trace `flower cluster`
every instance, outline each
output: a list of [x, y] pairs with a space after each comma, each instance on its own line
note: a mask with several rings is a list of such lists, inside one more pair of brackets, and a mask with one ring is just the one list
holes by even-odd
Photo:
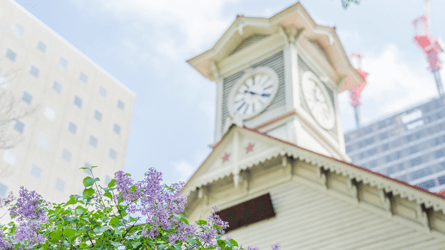
[[[161, 185], [162, 174], [151, 167], [142, 180], [134, 183], [129, 174], [119, 171], [115, 173], [115, 178], [105, 188], [97, 184], [99, 178], [86, 177], [83, 181], [85, 188], [82, 196], [72, 194], [68, 202], [59, 204], [50, 204], [34, 191], [30, 192], [22, 186], [16, 204], [11, 204], [15, 198], [11, 195], [4, 199], [0, 199], [0, 207], [10, 206], [9, 212], [11, 217], [17, 224], [13, 223], [3, 226], [0, 232], [0, 249], [70, 249], [91, 248], [114, 249], [185, 249], [195, 250], [200, 249], [224, 249], [243, 250], [242, 246], [238, 246], [237, 242], [227, 235], [225, 240], [220, 239], [229, 225], [216, 214], [219, 210], [217, 206], [212, 206], [213, 210], [207, 220], [198, 220], [195, 225], [189, 223], [185, 217], [186, 212], [184, 208], [188, 198], [180, 194], [185, 183], [177, 183], [170, 186]], [[272, 250], [278, 250], [279, 244], [272, 246]], [[247, 247], [248, 250], [258, 250], [258, 248]]]

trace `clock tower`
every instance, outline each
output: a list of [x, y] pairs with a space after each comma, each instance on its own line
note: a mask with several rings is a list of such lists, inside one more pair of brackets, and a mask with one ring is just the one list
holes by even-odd
[[355, 87], [365, 81], [352, 66], [333, 27], [317, 25], [301, 5], [298, 3], [269, 18], [262, 18], [238, 16], [228, 29], [211, 49], [187, 61], [205, 77], [215, 82], [217, 86], [215, 144], [219, 142], [232, 124], [262, 132], [282, 140], [327, 156], [346, 161], [351, 161], [345, 152], [344, 140], [339, 118], [337, 94]]

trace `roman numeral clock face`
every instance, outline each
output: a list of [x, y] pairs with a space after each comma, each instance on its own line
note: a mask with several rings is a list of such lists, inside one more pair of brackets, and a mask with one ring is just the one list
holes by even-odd
[[278, 89], [278, 78], [273, 70], [269, 68], [262, 67], [246, 72], [244, 75], [234, 86], [229, 97], [228, 107], [231, 117], [238, 116], [244, 119], [248, 119], [257, 115], [270, 105]]
[[328, 95], [326, 90], [316, 75], [309, 71], [308, 71], [303, 74], [302, 79], [302, 87], [305, 99], [311, 113], [314, 118], [319, 125], [325, 129], [329, 130], [333, 128], [335, 124], [335, 118], [334, 109], [331, 100]]

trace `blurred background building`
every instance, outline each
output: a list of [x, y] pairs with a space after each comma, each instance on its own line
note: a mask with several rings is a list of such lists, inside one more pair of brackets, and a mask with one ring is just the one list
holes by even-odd
[[32, 114], [13, 121], [3, 128], [0, 140], [10, 136], [20, 139], [13, 147], [0, 149], [0, 197], [4, 197], [10, 190], [16, 194], [20, 186], [24, 186], [41, 194], [44, 198], [53, 202], [63, 201], [71, 194], [79, 194], [83, 191], [82, 179], [89, 173], [78, 169], [85, 166], [98, 165], [95, 171], [95, 176], [100, 178], [102, 183], [109, 181], [117, 170], [123, 170], [135, 94], [112, 76], [97, 65], [18, 4], [10, 0], [2, 0], [0, 4], [0, 66], [2, 77], [1, 90], [16, 99], [14, 111], [25, 109], [36, 109]]

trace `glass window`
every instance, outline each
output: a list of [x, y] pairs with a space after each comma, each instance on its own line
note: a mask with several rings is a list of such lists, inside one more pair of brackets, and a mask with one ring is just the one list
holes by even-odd
[[11, 150], [5, 150], [3, 156], [3, 161], [8, 164], [14, 166], [16, 164], [17, 158], [17, 153]]
[[38, 146], [39, 146], [44, 149], [48, 149], [49, 147], [50, 142], [50, 138], [44, 134], [42, 133], [40, 133], [38, 137], [38, 141], [37, 142]]
[[25, 91], [23, 93], [22, 100], [29, 105], [31, 104], [32, 100], [32, 96], [30, 94]]
[[9, 49], [8, 49], [6, 53], [6, 57], [12, 61], [13, 62], [15, 62], [16, 57], [16, 53]]
[[99, 94], [104, 97], [106, 97], [107, 92], [106, 89], [101, 86], [99, 89]]
[[77, 96], [75, 96], [74, 104], [80, 108], [81, 108], [82, 104], [82, 99]]
[[404, 170], [404, 163], [402, 163], [404, 162], [400, 163], [396, 166], [397, 170], [397, 171], [401, 171]]
[[384, 132], [380, 134], [380, 140], [384, 140], [388, 138], [388, 136], [387, 132]]
[[60, 94], [62, 89], [62, 86], [59, 82], [55, 81], [54, 81], [52, 89], [56, 92]]
[[48, 106], [45, 109], [44, 113], [45, 117], [52, 121], [54, 121], [56, 117], [56, 112], [55, 110]]
[[79, 78], [82, 82], [86, 83], [88, 78], [86, 74], [82, 72], [81, 71]]
[[88, 168], [90, 169], [83, 169], [85, 174], [89, 175], [90, 176], [91, 176], [91, 172], [90, 168], [91, 170], [91, 165], [87, 162], [85, 162], [84, 167]]
[[89, 144], [93, 146], [93, 147], [97, 147], [97, 138], [93, 137], [95, 136], [90, 136], [89, 140]]
[[71, 158], [71, 152], [65, 149], [63, 149], [62, 156], [62, 157], [65, 161], [70, 162]]
[[118, 134], [120, 134], [120, 130], [121, 130], [120, 126], [116, 124], [114, 124], [114, 132]]
[[124, 108], [124, 103], [120, 100], [118, 100], [118, 105], [117, 105], [119, 109], [123, 110]]
[[23, 27], [19, 26], [21, 25], [16, 24], [14, 27], [13, 32], [14, 30], [14, 33], [20, 37], [22, 37], [24, 33], [24, 31]]
[[444, 155], [444, 150], [440, 149], [440, 150], [435, 151], [434, 156], [435, 154], [435, 158], [440, 158], [444, 156], [445, 154]]
[[44, 53], [45, 53], [46, 49], [46, 46], [43, 42], [39, 41], [37, 47], [37, 49]]
[[76, 134], [77, 127], [73, 122], [69, 122], [68, 130], [73, 134]]
[[389, 144], [387, 143], [383, 145], [382, 146], [382, 150], [385, 151], [389, 150]]
[[391, 161], [391, 155], [386, 155], [385, 157], [385, 161], [386, 163]]
[[436, 186], [435, 180], [428, 180], [430, 181], [423, 182], [417, 185], [417, 186], [427, 190]]
[[65, 59], [62, 57], [60, 57], [59, 60], [59, 65], [64, 68], [68, 67], [67, 66], [67, 62], [66, 59]]
[[23, 123], [18, 120], [16, 120], [16, 122], [14, 126], [14, 129], [20, 133], [21, 134], [23, 134], [24, 126], [25, 126], [24, 123]]
[[392, 175], [390, 174], [394, 173], [394, 167], [390, 167], [386, 169], [386, 174], [388, 175]]
[[95, 109], [94, 117], [96, 120], [101, 121], [102, 116], [101, 112], [100, 112], [96, 110]]
[[398, 179], [405, 182], [407, 181], [407, 175], [403, 175], [396, 178]]
[[420, 156], [418, 157], [417, 157], [411, 160], [411, 167], [417, 166], [418, 165], [422, 163], [422, 157]]
[[109, 153], [109, 157], [114, 160], [116, 160], [117, 156], [117, 152], [113, 149], [110, 149]]
[[112, 180], [110, 176], [106, 175], [105, 178], [105, 184], [108, 185], [111, 180]]
[[445, 184], [445, 175], [438, 177], [439, 186], [440, 185], [441, 185]]
[[5, 185], [0, 182], [0, 197], [6, 198], [7, 190], [7, 186]]
[[33, 164], [32, 167], [31, 172], [31, 176], [32, 174], [35, 178], [39, 179], [41, 175], [42, 170], [41, 169], [41, 168]]
[[30, 74], [37, 78], [39, 77], [39, 73], [40, 73], [39, 69], [33, 65], [31, 67]]
[[57, 178], [55, 187], [57, 187], [55, 188], [61, 192], [63, 192], [64, 191], [65, 183], [64, 181], [58, 178]]

